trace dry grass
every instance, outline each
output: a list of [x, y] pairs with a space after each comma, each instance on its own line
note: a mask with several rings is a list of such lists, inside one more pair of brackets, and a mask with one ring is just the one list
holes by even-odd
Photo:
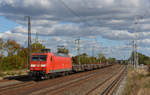
[[135, 71], [132, 66], [129, 66], [128, 70], [127, 81], [127, 82], [124, 89], [123, 95], [150, 95], [150, 73], [144, 68], [145, 69], [141, 68], [137, 68], [139, 69]]
[[25, 70], [14, 70], [12, 71], [0, 71], [0, 77], [5, 77], [12, 76], [25, 75], [27, 74], [27, 71]]

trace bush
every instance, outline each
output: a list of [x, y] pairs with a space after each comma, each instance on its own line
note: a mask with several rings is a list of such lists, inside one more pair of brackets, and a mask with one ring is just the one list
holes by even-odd
[[3, 70], [8, 70], [21, 69], [25, 68], [26, 64], [26, 62], [24, 58], [16, 55], [12, 55], [14, 56], [8, 56], [3, 58], [2, 63], [0, 65], [0, 69]]

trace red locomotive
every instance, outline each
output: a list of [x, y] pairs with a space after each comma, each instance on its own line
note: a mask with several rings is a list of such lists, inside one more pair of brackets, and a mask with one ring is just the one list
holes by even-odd
[[59, 53], [61, 54], [55, 54], [51, 52], [49, 51], [51, 50], [46, 49], [44, 51], [43, 49], [41, 53], [32, 53], [32, 56], [30, 64], [30, 73], [29, 73], [31, 77], [36, 78], [49, 78], [49, 76], [52, 76], [57, 74], [55, 73], [60, 73], [77, 72], [89, 70], [97, 69], [104, 66], [104, 64], [91, 64], [77, 65], [73, 65], [72, 67], [72, 60], [70, 56], [63, 54]]
[[30, 64], [30, 75], [33, 77], [47, 77], [49, 74], [61, 72], [67, 72], [72, 70], [72, 64], [71, 57], [67, 56], [69, 55], [59, 54], [55, 54], [51, 52], [43, 52], [39, 53], [32, 53], [32, 56]]

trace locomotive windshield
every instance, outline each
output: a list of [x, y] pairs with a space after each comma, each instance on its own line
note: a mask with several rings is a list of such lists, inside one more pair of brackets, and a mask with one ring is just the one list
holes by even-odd
[[47, 55], [32, 55], [32, 61], [46, 61], [47, 59]]

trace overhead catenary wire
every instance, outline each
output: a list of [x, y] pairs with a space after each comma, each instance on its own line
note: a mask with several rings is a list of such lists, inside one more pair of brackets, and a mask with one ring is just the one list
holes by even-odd
[[68, 8], [68, 12], [69, 11], [74, 15], [78, 17], [82, 20], [83, 23], [85, 23], [87, 24], [85, 25], [91, 26], [93, 26], [88, 23], [87, 22], [85, 19], [84, 19], [77, 13], [72, 9], [62, 0], [57, 0], [60, 1], [61, 5], [62, 3], [63, 5], [67, 10]]
[[[62, 0], [57, 0], [60, 1], [61, 5], [62, 3], [63, 5], [67, 10], [68, 8], [68, 11], [77, 17], [79, 17], [81, 21], [87, 25], [87, 26], [91, 27], [92, 25], [87, 22], [87, 20], [82, 18], [82, 16], [81, 16], [77, 13], [71, 8]], [[86, 1], [83, 1], [84, 5], [86, 5]], [[92, 51], [93, 53], [94, 51], [94, 47]], [[91, 32], [90, 33], [92, 34], [92, 31], [90, 29]], [[94, 53], [91, 54], [94, 56]], [[97, 38], [96, 41], [97, 43]]]

